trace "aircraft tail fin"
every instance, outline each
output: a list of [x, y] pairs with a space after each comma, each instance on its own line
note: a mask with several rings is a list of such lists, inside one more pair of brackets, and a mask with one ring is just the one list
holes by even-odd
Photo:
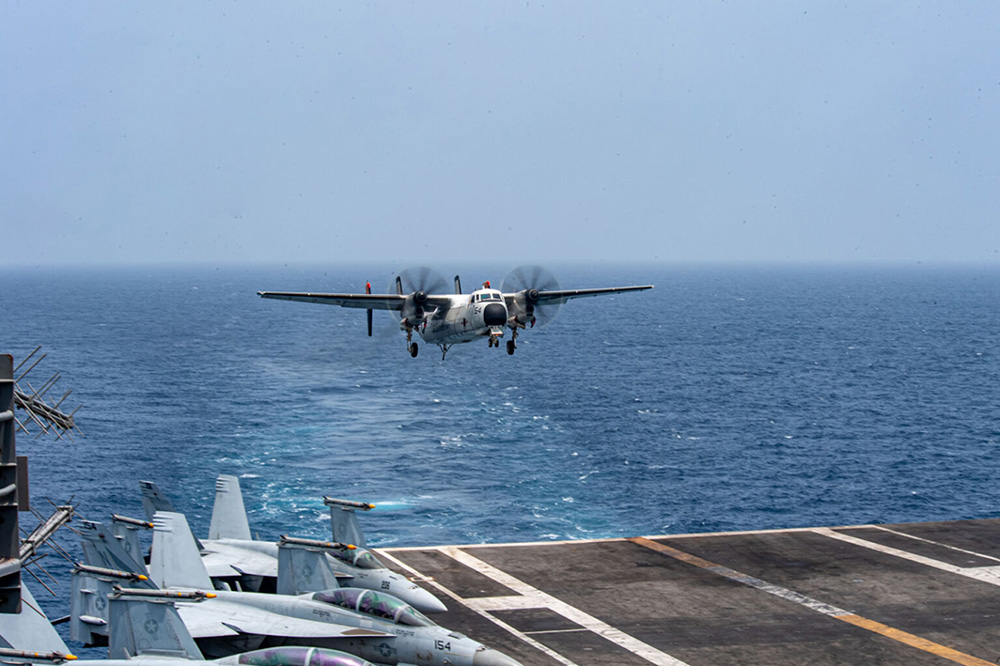
[[324, 497], [324, 503], [330, 507], [332, 541], [353, 544], [362, 548], [367, 547], [366, 541], [355, 512], [359, 510], [366, 511], [375, 508], [374, 504]]
[[326, 551], [334, 547], [346, 548], [345, 544], [330, 544], [322, 542], [313, 542], [303, 539], [292, 539], [282, 536], [279, 546], [277, 590], [277, 594], [296, 595], [339, 588], [336, 573], [328, 561]]
[[102, 523], [85, 520], [81, 522], [80, 536], [85, 561], [88, 565], [137, 574], [147, 574], [145, 565], [142, 561], [141, 551], [136, 550], [134, 545], [131, 551], [126, 549], [127, 540], [121, 540], [115, 537]]
[[142, 655], [153, 655], [203, 661], [203, 656], [180, 616], [173, 602], [165, 599], [154, 600], [130, 595], [126, 589], [112, 593], [110, 601], [110, 622], [109, 659], [127, 659]]
[[195, 540], [183, 514], [172, 512], [155, 512], [153, 519], [154, 527], [152, 555], [150, 565], [150, 577], [161, 587], [180, 587], [210, 590], [215, 589], [203, 563]]
[[145, 521], [141, 521], [113, 514], [111, 526], [114, 535], [126, 552], [134, 559], [139, 562], [143, 561], [142, 549], [140, 544], [138, 532], [139, 529], [152, 529], [152, 524]]
[[108, 596], [113, 590], [114, 580], [109, 577], [93, 575], [77, 569], [73, 571], [71, 578], [71, 607], [70, 636], [72, 640], [81, 642], [88, 646], [101, 645], [106, 643], [109, 632]]
[[242, 496], [239, 480], [236, 476], [228, 475], [220, 475], [216, 482], [216, 493], [209, 531], [208, 539], [230, 539], [251, 540], [252, 537]]
[[153, 515], [158, 511], [163, 511], [172, 512], [176, 511], [171, 501], [158, 487], [156, 483], [149, 481], [139, 481], [140, 488], [142, 492], [142, 505], [147, 517], [151, 522]]

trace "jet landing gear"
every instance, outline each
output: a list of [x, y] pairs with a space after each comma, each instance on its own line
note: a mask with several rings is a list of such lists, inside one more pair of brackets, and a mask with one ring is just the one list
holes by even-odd
[[510, 340], [508, 340], [506, 346], [508, 355], [513, 355], [517, 347], [516, 342], [518, 335], [518, 329], [512, 325], [512, 336]]
[[418, 344], [412, 341], [412, 327], [408, 326], [406, 327], [407, 339], [407, 350], [413, 358], [417, 357], [418, 353]]

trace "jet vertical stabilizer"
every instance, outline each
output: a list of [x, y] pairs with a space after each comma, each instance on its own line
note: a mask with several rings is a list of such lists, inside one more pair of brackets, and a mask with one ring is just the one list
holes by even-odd
[[173, 602], [166, 599], [154, 600], [147, 598], [130, 596], [126, 590], [113, 593], [110, 599], [110, 622], [109, 659], [126, 659], [143, 655], [151, 655], [193, 660], [203, 660], [203, 656], [187, 628], [183, 623]]
[[[109, 621], [108, 596], [117, 584], [151, 590], [156, 588], [145, 574], [128, 572], [97, 566], [77, 564], [71, 575], [71, 602], [70, 631], [72, 639], [89, 645], [106, 644]], [[96, 548], [101, 549], [104, 545], [98, 544]]]
[[153, 518], [154, 528], [152, 553], [150, 565], [150, 576], [157, 585], [165, 588], [176, 587], [212, 590], [214, 587], [202, 561], [197, 545], [184, 515], [179, 513], [157, 511]]
[[312, 542], [302, 539], [292, 539], [282, 536], [279, 546], [277, 589], [278, 594], [296, 595], [339, 588], [336, 574], [329, 562], [326, 553], [331, 548], [348, 549], [347, 545], [343, 544]]
[[113, 534], [121, 544], [123, 549], [138, 562], [143, 562], [144, 560], [138, 534], [138, 529], [152, 529], [152, 523], [122, 516], [116, 514], [112, 514], [112, 521], [111, 525]]
[[99, 522], [82, 520], [80, 532], [81, 544], [85, 561], [88, 565], [139, 574], [147, 574], [146, 567], [141, 558], [141, 552], [129, 552], [125, 550], [124, 542], [112, 535], [104, 525]]
[[155, 482], [148, 481], [138, 481], [142, 492], [142, 505], [148, 519], [152, 520], [154, 514], [158, 511], [174, 512], [175, 508], [169, 498], [162, 493]]
[[330, 507], [332, 541], [353, 544], [361, 548], [367, 547], [363, 532], [358, 522], [355, 511], [359, 510], [366, 511], [376, 508], [374, 504], [324, 497], [324, 503]]
[[209, 540], [227, 539], [252, 540], [252, 537], [247, 517], [238, 478], [231, 475], [221, 475], [217, 478], [215, 501], [208, 536]]

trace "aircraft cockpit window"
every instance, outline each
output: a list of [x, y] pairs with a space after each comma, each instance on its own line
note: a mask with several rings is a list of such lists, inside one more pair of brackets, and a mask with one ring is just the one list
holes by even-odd
[[364, 569], [382, 569], [386, 567], [372, 554], [368, 551], [362, 551], [358, 550], [354, 562], [355, 566]]
[[311, 599], [341, 607], [351, 610], [356, 610], [357, 602], [359, 597], [365, 591], [361, 590], [346, 588], [342, 588], [324, 592], [318, 592], [313, 595]]
[[385, 595], [369, 590], [362, 590], [354, 588], [341, 588], [325, 592], [318, 592], [313, 595], [312, 599], [360, 612], [397, 623], [412, 626], [432, 626], [433, 622], [407, 604], [393, 597]]
[[249, 666], [365, 666], [370, 663], [358, 657], [344, 653], [306, 647], [281, 646], [274, 648], [269, 648], [239, 655], [238, 663]]

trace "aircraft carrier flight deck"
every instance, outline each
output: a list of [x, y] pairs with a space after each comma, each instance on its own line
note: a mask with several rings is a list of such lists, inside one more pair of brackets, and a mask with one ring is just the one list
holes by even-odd
[[1000, 518], [963, 521], [644, 537], [611, 540], [379, 549], [387, 565], [421, 580], [450, 607], [434, 620], [505, 652], [527, 666], [635, 664], [703, 665], [866, 664], [1000, 664]]

